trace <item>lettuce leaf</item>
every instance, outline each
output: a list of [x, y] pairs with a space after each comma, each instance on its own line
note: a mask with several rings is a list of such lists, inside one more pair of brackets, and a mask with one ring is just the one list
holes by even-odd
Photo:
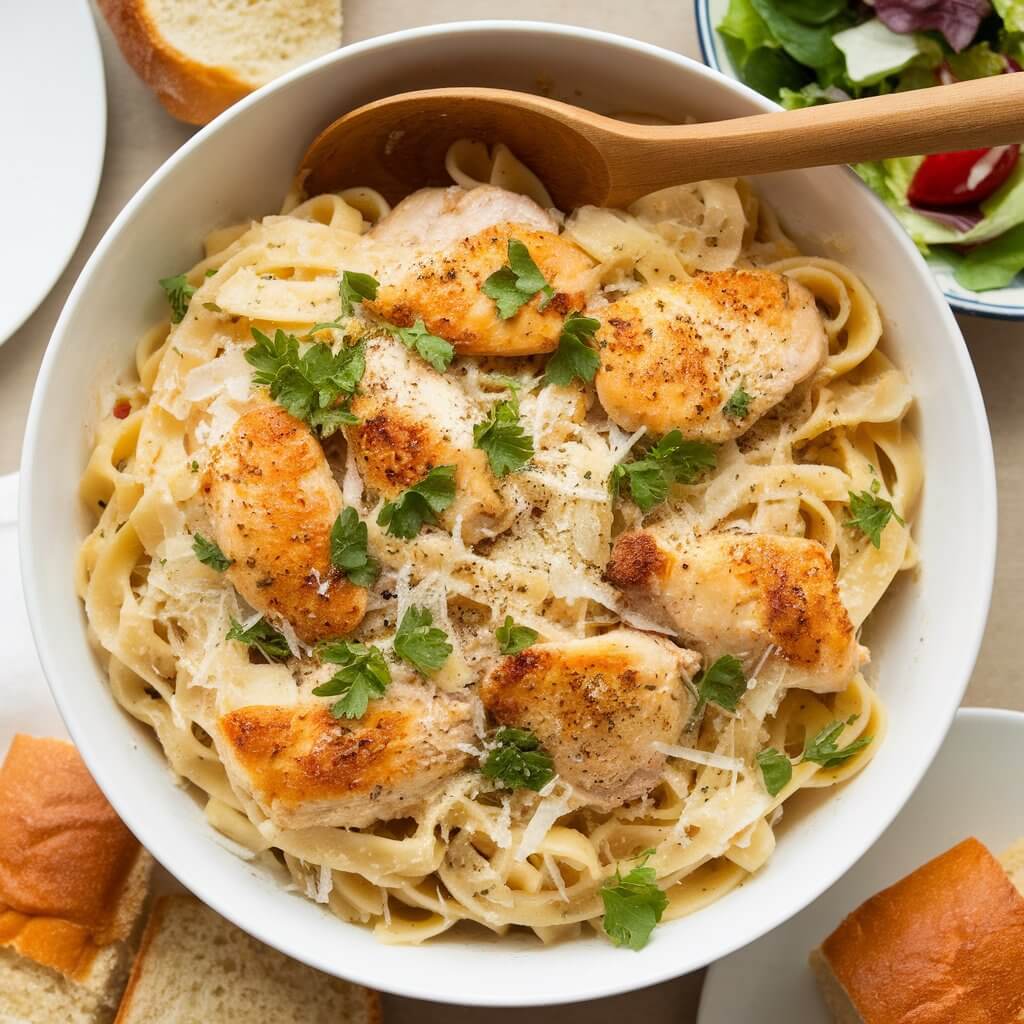
[[1007, 70], [1007, 59], [1000, 53], [994, 52], [987, 41], [972, 46], [958, 54], [951, 54], [947, 59], [949, 69], [958, 80], [969, 80], [1001, 74]]
[[982, 21], [992, 11], [988, 0], [876, 0], [875, 9], [879, 18], [895, 33], [906, 33], [933, 30], [940, 32], [955, 52], [959, 52], [969, 46], [977, 33]]
[[993, 0], [995, 10], [1002, 20], [1005, 28], [1008, 32], [1019, 33], [1024, 33], [1024, 0]]
[[740, 72], [749, 55], [761, 47], [779, 48], [779, 44], [764, 21], [753, 7], [750, 0], [730, 0], [726, 15], [718, 26], [718, 31], [725, 41], [732, 62]]
[[760, 47], [752, 52], [742, 66], [742, 77], [745, 83], [767, 97], [778, 102], [782, 90], [790, 91], [801, 89], [811, 76], [810, 72], [781, 49], [765, 47]]
[[851, 98], [849, 94], [834, 86], [824, 88], [816, 82], [812, 82], [797, 90], [789, 88], [781, 88], [779, 101], [785, 109], [800, 109], [832, 102], [840, 102]]
[[830, 82], [837, 74], [842, 75], [844, 67], [842, 55], [832, 41], [832, 35], [839, 27], [847, 27], [833, 22], [821, 25], [809, 25], [788, 15], [772, 0], [749, 0], [754, 9], [786, 52], [796, 61], [818, 71], [820, 77], [827, 77]]
[[975, 291], [982, 291], [1005, 287], [1024, 269], [1024, 222], [990, 242], [974, 249], [963, 258], [955, 272], [956, 281], [965, 288]]
[[1024, 223], [1024, 161], [1019, 162], [1008, 180], [991, 196], [979, 205], [984, 218], [969, 231], [961, 232], [929, 218], [912, 209], [907, 198], [909, 185], [922, 157], [910, 157], [858, 165], [853, 167], [862, 178], [886, 203], [920, 248], [925, 251], [930, 245], [945, 244], [978, 244], [991, 241], [1003, 233]]
[[892, 32], [879, 18], [873, 18], [858, 25], [834, 34], [833, 43], [844, 55], [847, 76], [857, 84], [875, 83], [888, 76], [902, 70], [919, 55], [919, 49], [916, 36]]

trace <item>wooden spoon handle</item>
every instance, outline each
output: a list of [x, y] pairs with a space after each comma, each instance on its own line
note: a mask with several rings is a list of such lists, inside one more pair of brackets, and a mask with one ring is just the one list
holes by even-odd
[[[671, 181], [697, 181], [709, 178], [759, 174], [819, 166], [1000, 145], [1024, 141], [1024, 72], [906, 92], [687, 126], [626, 126], [619, 132], [632, 140], [621, 148], [621, 157], [632, 151], [627, 167], [612, 168], [612, 182], [629, 182], [629, 191], [635, 197]], [[639, 141], [641, 151], [631, 148]]]

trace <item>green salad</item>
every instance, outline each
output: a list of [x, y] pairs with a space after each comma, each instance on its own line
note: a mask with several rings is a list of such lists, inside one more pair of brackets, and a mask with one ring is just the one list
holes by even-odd
[[[790, 109], [1019, 71], [1024, 63], [1024, 0], [825, 0], [731, 0], [726, 15], [717, 27], [740, 79], [758, 91]], [[858, 174], [883, 199], [924, 253], [937, 246], [953, 266], [958, 283], [973, 292], [1005, 287], [1024, 269], [1024, 165], [1016, 145], [919, 157], [908, 157], [854, 165]]]

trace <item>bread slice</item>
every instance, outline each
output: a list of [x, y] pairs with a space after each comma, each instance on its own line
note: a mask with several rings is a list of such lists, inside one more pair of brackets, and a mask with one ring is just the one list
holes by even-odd
[[175, 118], [194, 124], [205, 124], [242, 97], [290, 69], [337, 48], [341, 42], [341, 0], [97, 0], [126, 60]]
[[158, 899], [145, 931], [141, 947], [115, 1024], [251, 1024], [268, 1021], [277, 1024], [380, 1024], [379, 996], [374, 991], [328, 976], [288, 958], [247, 935], [190, 896], [174, 895]]
[[108, 1024], [114, 1017], [137, 945], [153, 862], [111, 809], [70, 742], [15, 736], [0, 774], [0, 1020], [39, 1024], [66, 1021], [72, 1024]]
[[[991, 1024], [1009, 1024], [1024, 1019], [1024, 896], [1014, 887], [1003, 867], [976, 838], [964, 841], [870, 899], [849, 915], [810, 958], [823, 998], [837, 1024]], [[1012, 857], [1023, 856], [1024, 848]]]
[[999, 856], [1000, 863], [1020, 893], [1024, 896], [1024, 837], [1021, 837]]

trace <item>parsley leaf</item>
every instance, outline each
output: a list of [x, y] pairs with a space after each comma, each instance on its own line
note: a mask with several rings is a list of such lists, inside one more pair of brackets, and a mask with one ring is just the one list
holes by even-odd
[[538, 638], [538, 632], [526, 626], [516, 625], [510, 615], [506, 615], [503, 625], [498, 627], [495, 631], [495, 635], [498, 645], [501, 655], [514, 655], [530, 647]]
[[431, 675], [440, 669], [453, 650], [452, 645], [447, 642], [447, 634], [441, 629], [433, 626], [433, 615], [428, 609], [413, 605], [408, 608], [403, 616], [394, 639], [394, 650], [403, 659], [411, 664], [424, 675]]
[[592, 381], [600, 365], [600, 358], [590, 343], [600, 325], [600, 321], [573, 312], [564, 321], [557, 349], [547, 362], [543, 383], [567, 387], [576, 377], [584, 382]]
[[720, 657], [701, 673], [695, 682], [698, 696], [698, 711], [707, 703], [713, 703], [730, 712], [736, 711], [739, 700], [747, 690], [747, 681], [740, 660], [729, 654]]
[[481, 449], [486, 453], [492, 471], [498, 478], [522, 469], [534, 455], [532, 439], [520, 425], [518, 404], [514, 399], [500, 401], [492, 408], [488, 418], [473, 427], [474, 447]]
[[839, 765], [869, 745], [873, 738], [872, 736], [861, 737], [843, 748], [838, 748], [837, 741], [848, 722], [838, 721], [825, 727], [806, 742], [801, 761], [808, 761], [820, 764], [823, 768], [830, 768]]
[[379, 562], [368, 554], [368, 532], [366, 523], [361, 521], [355, 508], [345, 507], [334, 522], [330, 535], [331, 561], [334, 567], [344, 573], [349, 581], [358, 586], [369, 587], [376, 581], [380, 571]]
[[614, 466], [610, 480], [611, 493], [618, 495], [623, 484], [628, 484], [633, 500], [644, 513], [666, 498], [671, 484], [677, 482], [687, 484], [697, 479], [704, 471], [715, 467], [717, 459], [713, 446], [704, 442], [684, 440], [679, 430], [672, 430], [647, 452], [643, 458]]
[[749, 407], [753, 397], [740, 384], [722, 407], [722, 413], [727, 417], [739, 420], [745, 419], [749, 414]]
[[164, 291], [171, 310], [171, 321], [176, 324], [180, 322], [186, 314], [191, 298], [197, 289], [188, 283], [187, 276], [183, 273], [178, 275], [158, 280], [160, 285]]
[[378, 525], [384, 526], [389, 535], [409, 540], [416, 536], [424, 523], [436, 525], [438, 521], [437, 516], [444, 512], [454, 501], [455, 491], [455, 466], [440, 466], [431, 469], [425, 478], [412, 487], [402, 492], [395, 500], [384, 505], [377, 519]]
[[340, 696], [331, 708], [331, 714], [336, 718], [360, 718], [365, 714], [370, 699], [383, 696], [391, 680], [390, 672], [379, 647], [336, 640], [322, 643], [316, 648], [322, 660], [342, 667], [332, 678], [312, 691], [315, 696]]
[[792, 763], [788, 757], [774, 748], [767, 748], [759, 752], [756, 756], [756, 760], [760, 768], [765, 787], [769, 795], [774, 797], [789, 783], [792, 777]]
[[483, 775], [510, 789], [524, 788], [536, 791], [543, 789], [555, 776], [552, 758], [541, 746], [533, 731], [507, 727], [499, 729], [495, 738], [497, 745], [488, 755], [482, 766]]
[[291, 414], [307, 422], [324, 437], [328, 437], [342, 427], [359, 421], [346, 407], [347, 399], [355, 393], [365, 370], [365, 348], [362, 343], [343, 347], [336, 353], [324, 342], [313, 343], [300, 356], [298, 339], [278, 328], [273, 339], [252, 327], [255, 345], [246, 350], [245, 359], [254, 367], [253, 384], [268, 387], [271, 396]]
[[283, 661], [292, 655], [285, 636], [274, 628], [262, 618], [246, 629], [232, 617], [231, 626], [224, 639], [236, 641], [251, 647], [255, 647], [268, 661]]
[[870, 491], [849, 492], [849, 504], [851, 519], [846, 521], [843, 525], [857, 528], [867, 537], [873, 546], [880, 549], [882, 532], [891, 519], [895, 519], [901, 526], [905, 526], [905, 520], [895, 512], [893, 505], [887, 500], [878, 496], [880, 488], [879, 482], [876, 478], [872, 482]]
[[233, 560], [227, 558], [217, 544], [196, 532], [193, 537], [193, 551], [199, 561], [218, 572], [224, 572], [233, 564]]
[[503, 319], [509, 319], [538, 292], [544, 293], [538, 309], [543, 310], [555, 295], [554, 289], [548, 284], [531, 256], [525, 244], [518, 239], [508, 239], [508, 264], [489, 276], [482, 287], [483, 293], [495, 301], [499, 317]]
[[429, 332], [422, 319], [417, 319], [412, 327], [399, 327], [389, 324], [383, 325], [408, 348], [415, 351], [430, 365], [439, 372], [445, 372], [454, 358], [454, 348], [449, 342]]
[[623, 877], [618, 869], [614, 877], [605, 881], [600, 891], [604, 905], [603, 928], [615, 946], [638, 950], [646, 946], [654, 929], [668, 905], [668, 898], [657, 884], [655, 869], [644, 866], [655, 850], [649, 849], [642, 854], [636, 867]]
[[354, 305], [365, 300], [372, 300], [376, 299], [379, 282], [370, 275], [356, 272], [344, 271], [339, 286], [339, 294], [341, 301], [341, 312], [343, 316], [350, 317], [354, 312]]

